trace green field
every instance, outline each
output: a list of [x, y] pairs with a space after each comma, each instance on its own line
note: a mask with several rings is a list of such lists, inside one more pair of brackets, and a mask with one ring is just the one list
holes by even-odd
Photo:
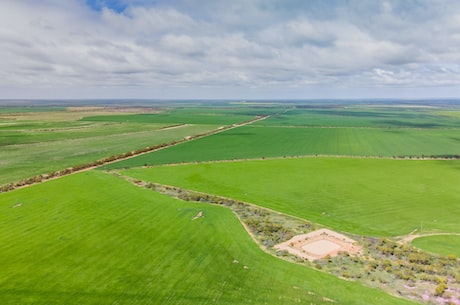
[[[0, 165], [2, 169], [0, 176], [0, 185], [73, 166], [88, 163], [106, 157], [154, 145], [180, 140], [185, 137], [203, 133], [216, 129], [223, 125], [229, 125], [254, 118], [255, 117], [247, 113], [251, 110], [244, 110], [242, 114], [235, 110], [208, 110], [202, 113], [192, 111], [187, 116], [185, 111], [168, 111], [144, 114], [137, 114], [123, 113], [123, 109], [118, 111], [84, 107], [80, 110], [73, 109], [64, 111], [52, 107], [47, 112], [45, 107], [31, 111], [20, 113], [5, 110], [1, 118], [5, 121], [0, 121]], [[172, 125], [187, 124], [173, 129], [161, 129]], [[142, 108], [136, 111], [148, 111]]]
[[448, 255], [455, 255], [456, 257], [460, 257], [460, 235], [437, 235], [433, 236], [420, 237], [413, 240], [412, 244], [415, 246], [428, 252], [439, 254], [447, 256]]
[[195, 124], [229, 125], [249, 120], [253, 118], [253, 116], [274, 112], [269, 109], [256, 111], [252, 109], [248, 109], [232, 108], [228, 109], [223, 107], [217, 108], [210, 108], [206, 107], [204, 108], [173, 109], [158, 113], [150, 114], [117, 115], [105, 116], [91, 116], [81, 119], [84, 121], [112, 122], [151, 123], [167, 123], [172, 124], [176, 123]]
[[238, 199], [313, 221], [333, 228], [337, 230], [363, 235], [386, 236], [404, 235], [419, 227], [422, 221], [424, 230], [441, 230], [447, 232], [460, 232], [458, 217], [460, 213], [458, 185], [460, 178], [460, 161], [430, 161], [347, 158], [311, 158], [282, 159], [168, 166], [125, 170], [123, 173], [139, 179], [162, 183]]
[[460, 142], [459, 131], [454, 129], [412, 129], [334, 128], [311, 128], [271, 127], [257, 127], [249, 125], [214, 135], [164, 150], [145, 155], [118, 163], [109, 165], [104, 168], [109, 169], [128, 167], [197, 161], [205, 161], [273, 157], [315, 155], [382, 156], [386, 157], [401, 156], [424, 156], [449, 154], [454, 155], [460, 153]]
[[458, 111], [452, 111], [434, 108], [417, 108], [364, 106], [360, 105], [358, 106], [348, 105], [343, 107], [328, 108], [293, 109], [281, 114], [276, 115], [269, 119], [262, 122], [257, 123], [257, 125], [270, 126], [318, 126], [351, 127], [398, 128], [460, 128], [460, 120], [458, 116]]
[[[448, 287], [459, 292], [460, 285], [454, 275], [459, 267], [447, 254], [459, 255], [460, 237], [439, 235], [414, 239], [413, 245], [424, 251], [442, 256], [431, 255], [397, 242], [410, 233], [460, 233], [460, 192], [460, 160], [445, 160], [439, 156], [460, 156], [460, 113], [453, 103], [444, 108], [432, 108], [431, 104], [410, 106], [338, 102], [302, 104], [297, 102], [263, 102], [199, 101], [150, 104], [145, 101], [137, 106], [47, 107], [40, 104], [36, 107], [0, 108], [0, 185], [158, 144], [168, 143], [232, 125], [232, 129], [101, 167], [0, 194], [0, 304], [193, 304], [351, 304], [415, 304], [410, 300], [393, 297], [389, 293], [420, 300], [427, 290], [433, 302], [437, 276], [448, 275]], [[283, 230], [298, 222], [318, 228], [324, 226], [349, 234], [366, 248], [363, 257], [343, 256], [309, 263], [277, 252], [272, 248], [261, 249], [266, 232], [287, 236]], [[221, 206], [173, 199], [180, 191], [163, 194], [130, 182], [126, 178], [165, 184], [251, 203], [243, 219], [234, 205], [231, 209]], [[237, 124], [263, 115], [271, 116], [243, 127]], [[242, 224], [252, 223], [258, 231], [252, 231], [255, 241]], [[436, 160], [416, 160], [437, 155]], [[426, 256], [440, 259], [426, 262]], [[201, 211], [204, 217], [192, 220]]]
[[[328, 304], [322, 297], [327, 297], [341, 304], [411, 304], [411, 302], [389, 296], [382, 291], [366, 288], [355, 282], [347, 282], [321, 272], [280, 260], [265, 253], [254, 243], [231, 211], [221, 207], [203, 204], [182, 202], [148, 190], [139, 188], [119, 178], [97, 171], [89, 171], [0, 195], [0, 225], [2, 250], [0, 254], [0, 303], [5, 305], [14, 304], [264, 304]], [[205, 217], [195, 220], [191, 220], [199, 211], [203, 211]]]
[[[202, 133], [213, 129], [217, 126], [207, 125], [192, 125], [179, 128], [166, 130], [155, 129], [151, 126], [146, 128], [147, 130], [128, 132], [122, 127], [117, 134], [117, 127], [113, 128], [114, 132], [110, 134], [100, 135], [96, 135], [89, 131], [86, 137], [81, 137], [78, 132], [76, 137], [72, 139], [72, 132], [67, 132], [68, 139], [43, 141], [22, 144], [2, 145], [0, 152], [0, 165], [2, 169], [0, 176], [0, 184], [2, 184], [53, 171], [68, 167], [90, 162], [104, 157], [118, 154], [152, 145], [170, 142], [176, 140], [182, 139], [186, 136]], [[112, 128], [108, 125], [105, 132], [109, 132]], [[55, 134], [49, 137], [56, 137]]]

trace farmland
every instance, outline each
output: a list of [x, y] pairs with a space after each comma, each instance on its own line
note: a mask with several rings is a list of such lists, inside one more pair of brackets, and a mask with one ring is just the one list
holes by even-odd
[[[458, 262], [460, 199], [457, 183], [460, 179], [460, 114], [455, 102], [439, 107], [432, 103], [403, 105], [397, 104], [268, 102], [224, 102], [160, 104], [141, 103], [137, 106], [106, 106], [64, 107], [58, 105], [10, 108], [0, 108], [0, 185], [113, 156], [121, 156], [119, 161], [62, 177], [0, 194], [0, 270], [0, 304], [237, 304], [396, 304], [437, 303], [439, 295], [455, 303], [460, 297], [460, 266]], [[350, 237], [363, 252], [355, 255], [344, 253], [310, 262], [272, 247], [298, 233], [307, 233], [316, 228], [328, 228]], [[127, 153], [155, 146], [163, 148], [135, 156]]]
[[218, 134], [171, 148], [166, 151], [160, 151], [108, 166], [106, 168], [117, 168], [197, 161], [208, 161], [238, 159], [272, 157], [315, 155], [335, 155], [388, 157], [399, 156], [424, 156], [450, 154], [456, 154], [460, 151], [459, 130], [423, 129], [369, 129], [347, 128], [259, 127], [250, 125]]
[[416, 238], [413, 243], [416, 247], [420, 248], [429, 252], [437, 253], [443, 255], [449, 255], [453, 254], [460, 258], [460, 235], [436, 235], [434, 236], [428, 236]]
[[254, 124], [231, 130], [175, 147], [108, 166], [105, 169], [188, 162], [273, 157], [317, 155], [361, 156], [384, 157], [416, 157], [458, 155], [460, 151], [460, 121], [453, 110], [442, 110], [403, 108], [382, 108], [355, 106], [348, 108], [341, 107], [324, 109], [302, 109], [290, 107]]
[[278, 114], [270, 119], [257, 124], [267, 126], [308, 126], [357, 127], [390, 128], [460, 128], [460, 123], [458, 119], [458, 111], [440, 110], [437, 108], [417, 108], [395, 107], [371, 105], [367, 106], [359, 105], [346, 105], [342, 107], [326, 108], [308, 108], [292, 109], [286, 112]]
[[[36, 111], [21, 112], [5, 111], [0, 116], [4, 121], [0, 126], [0, 162], [2, 169], [0, 176], [0, 185], [5, 183], [22, 179], [35, 175], [44, 174], [64, 168], [86, 163], [105, 157], [118, 154], [152, 145], [170, 142], [216, 129], [224, 124], [231, 124], [252, 118], [252, 116], [239, 114], [234, 116], [226, 112], [203, 116], [207, 119], [200, 120], [192, 115], [186, 116], [165, 111], [154, 114], [155, 110], [141, 108], [137, 109], [128, 109], [128, 113], [120, 116], [134, 119], [121, 121], [116, 119], [123, 110], [116, 112], [98, 108], [90, 109], [84, 108], [80, 110], [74, 108], [69, 110], [57, 110], [53, 107], [48, 110], [39, 107]], [[133, 111], [147, 111], [150, 113], [136, 114], [129, 114]], [[164, 128], [173, 125], [186, 124], [176, 128]], [[194, 124], [190, 121], [200, 121], [202, 124]], [[138, 119], [147, 117], [149, 120]], [[112, 119], [100, 120], [108, 117]]]
[[[410, 304], [410, 302], [391, 297], [383, 292], [363, 287], [357, 283], [343, 281], [329, 275], [277, 259], [261, 251], [229, 210], [212, 205], [182, 202], [135, 186], [117, 177], [92, 170], [1, 195], [1, 241], [0, 264], [2, 272], [0, 276], [0, 300], [2, 304], [106, 304], [110, 303], [125, 304], [293, 304], [299, 302], [327, 304], [323, 299], [340, 300], [340, 304]], [[200, 210], [205, 217], [191, 221]]]
[[[420, 226], [420, 222], [423, 221], [424, 230], [440, 230], [450, 232], [460, 232], [458, 220], [460, 195], [457, 190], [460, 179], [460, 161], [400, 160], [341, 158], [310, 158], [280, 159], [166, 166], [127, 170], [122, 172], [138, 179], [153, 181], [169, 185], [176, 185], [188, 189], [235, 198], [323, 224], [338, 230], [363, 235], [387, 236], [407, 234]], [[442, 202], [442, 208], [437, 204]]]

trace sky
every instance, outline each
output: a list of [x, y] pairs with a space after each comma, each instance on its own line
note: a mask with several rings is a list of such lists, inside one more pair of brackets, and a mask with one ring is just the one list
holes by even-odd
[[331, 98], [460, 98], [460, 0], [392, 0], [380, 1], [356, 0], [85, 0], [0, 0], [0, 99], [80, 99], [85, 98], [208, 99], [296, 99]]

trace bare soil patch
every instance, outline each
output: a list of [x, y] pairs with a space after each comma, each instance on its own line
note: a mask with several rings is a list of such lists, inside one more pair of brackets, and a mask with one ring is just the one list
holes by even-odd
[[285, 242], [278, 244], [274, 248], [278, 250], [284, 250], [291, 254], [310, 261], [313, 261], [328, 256], [332, 257], [337, 256], [340, 252], [344, 252], [355, 255], [360, 253], [361, 248], [356, 241], [342, 234], [326, 229], [320, 229], [306, 234], [298, 235]]
[[199, 218], [203, 217], [203, 212], [201, 211], [197, 213], [192, 219], [193, 220], [195, 220]]

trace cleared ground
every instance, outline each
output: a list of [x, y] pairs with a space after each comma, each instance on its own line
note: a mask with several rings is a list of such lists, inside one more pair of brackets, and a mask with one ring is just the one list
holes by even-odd
[[275, 246], [274, 248], [280, 250], [285, 250], [294, 255], [312, 261], [326, 257], [326, 256], [333, 257], [337, 256], [339, 252], [346, 253], [350, 255], [358, 255], [361, 248], [356, 241], [347, 237], [342, 234], [326, 229], [322, 229], [305, 234], [298, 235], [286, 241]]

